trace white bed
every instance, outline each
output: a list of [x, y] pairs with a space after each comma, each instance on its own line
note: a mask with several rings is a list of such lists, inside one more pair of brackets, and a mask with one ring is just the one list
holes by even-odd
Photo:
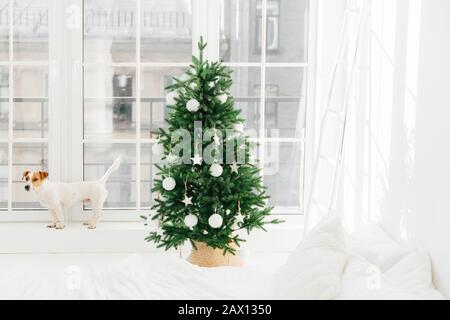
[[193, 266], [181, 259], [170, 255], [131, 255], [125, 259], [109, 263], [99, 263], [85, 264], [71, 267], [44, 261], [38, 264], [31, 265], [24, 263], [0, 267], [0, 299], [7, 299], [270, 299], [441, 299], [445, 298], [432, 286], [430, 261], [425, 250], [406, 248], [395, 243], [380, 229], [374, 226], [369, 227], [350, 237], [344, 237], [339, 221], [335, 219], [329, 219], [308, 234], [284, 266], [271, 272], [255, 267], [206, 269]]

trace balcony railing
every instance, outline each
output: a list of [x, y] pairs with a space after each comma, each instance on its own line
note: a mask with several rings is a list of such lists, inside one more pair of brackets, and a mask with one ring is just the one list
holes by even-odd
[[[86, 35], [91, 36], [103, 36], [109, 33], [116, 37], [122, 36], [135, 29], [136, 25], [136, 15], [135, 11], [122, 9], [123, 10], [97, 8], [95, 9], [86, 9], [84, 12], [84, 26]], [[143, 29], [142, 36], [145, 38], [174, 37], [179, 38], [191, 38], [191, 15], [189, 12], [177, 11], [165, 11], [161, 12], [147, 11], [143, 11], [141, 20]], [[14, 9], [14, 25], [17, 30], [24, 29], [29, 33], [31, 28], [30, 36], [39, 36], [42, 32], [48, 28], [49, 18], [49, 12], [48, 8], [42, 7], [25, 7]], [[0, 27], [8, 27], [10, 23], [9, 6], [0, 8]]]

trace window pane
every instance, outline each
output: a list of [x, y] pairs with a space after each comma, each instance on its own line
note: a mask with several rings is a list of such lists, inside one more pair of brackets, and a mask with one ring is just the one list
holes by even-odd
[[104, 63], [119, 62], [134, 62], [136, 55], [136, 0], [84, 0], [84, 62], [100, 62]]
[[267, 0], [267, 24], [266, 47], [266, 62], [305, 62], [307, 49], [307, 44], [308, 4], [309, 0]]
[[118, 171], [114, 172], [105, 185], [109, 193], [107, 200], [104, 207], [112, 209], [127, 208], [132, 209], [136, 207], [136, 148], [134, 144], [93, 144], [89, 143], [84, 145], [84, 181], [92, 181], [101, 178], [117, 157], [122, 156], [122, 162]]
[[8, 97], [9, 95], [9, 67], [5, 66], [0, 66], [0, 97]]
[[170, 85], [174, 83], [173, 78], [179, 76], [183, 75], [187, 68], [177, 67], [149, 67], [143, 68], [142, 75], [142, 84], [141, 93], [142, 97], [164, 97], [165, 99], [166, 93], [165, 88]]
[[166, 107], [165, 98], [143, 98], [141, 101], [141, 115], [142, 119], [141, 130], [141, 137], [144, 139], [155, 139], [158, 137], [160, 128], [164, 128], [167, 129], [167, 122], [164, 120], [167, 118], [169, 110]]
[[284, 207], [301, 207], [300, 196], [301, 192], [303, 165], [303, 151], [301, 143], [289, 143], [270, 142], [266, 143], [264, 163], [264, 185], [268, 188], [269, 202], [270, 205]]
[[14, 131], [14, 138], [46, 138], [48, 135], [48, 100], [45, 98], [28, 98], [24, 99], [14, 99], [14, 121], [13, 125]]
[[141, 23], [142, 27], [141, 32], [142, 39], [141, 48], [141, 58], [143, 62], [190, 62], [192, 54], [192, 9], [191, 0], [142, 0], [142, 6]]
[[0, 98], [0, 139], [7, 139], [8, 137], [9, 117], [9, 103], [7, 98]]
[[14, 59], [18, 60], [37, 61], [35, 60], [43, 61], [48, 60], [49, 45], [48, 40], [48, 24], [49, 20], [48, 11], [48, 0], [15, 0], [14, 15]]
[[234, 98], [235, 102], [235, 108], [243, 110], [240, 115], [245, 121], [244, 125], [246, 130], [259, 130], [259, 125], [260, 95], [259, 90], [261, 82], [261, 68], [257, 67], [234, 67], [230, 69], [233, 70], [232, 77], [233, 84], [231, 90], [231, 94]]
[[266, 90], [265, 121], [265, 127], [269, 136], [271, 136], [270, 129], [278, 129], [280, 137], [300, 137], [300, 132], [304, 127], [304, 111], [302, 107], [305, 95], [304, 92], [303, 68], [266, 68]]
[[[5, 66], [1, 66], [0, 69], [0, 139], [8, 139], [9, 112], [9, 68]], [[1, 10], [0, 12], [0, 18], [1, 16]]]
[[36, 201], [36, 197], [31, 193], [24, 190], [24, 184], [21, 180], [22, 175], [25, 170], [34, 171], [42, 170], [44, 171], [48, 171], [48, 148], [46, 144], [15, 144], [13, 147], [13, 190], [12, 207], [17, 210], [22, 209], [35, 209], [44, 208]]
[[149, 208], [153, 205], [153, 201], [159, 196], [156, 194], [152, 194], [151, 189], [152, 188], [154, 179], [157, 178], [158, 169], [153, 165], [161, 161], [161, 157], [153, 154], [152, 150], [153, 144], [142, 144], [141, 151], [141, 182], [140, 186], [141, 198], [141, 208]]
[[115, 67], [84, 67], [84, 96], [88, 98], [96, 97], [97, 98], [128, 97], [135, 97], [135, 68]]
[[8, 144], [0, 144], [0, 209], [6, 209], [8, 206]]
[[9, 58], [9, 26], [10, 22], [9, 15], [9, 0], [0, 0], [0, 9], [1, 7], [0, 14], [0, 61], [7, 61]]
[[85, 139], [105, 138], [124, 139], [134, 139], [136, 136], [135, 109], [135, 98], [129, 98], [103, 99], [86, 98], [84, 104], [84, 135]]
[[168, 110], [165, 101], [166, 92], [165, 88], [169, 85], [173, 83], [173, 77], [182, 75], [185, 71], [185, 68], [175, 67], [154, 67], [150, 68], [144, 68], [142, 72], [142, 77], [141, 124], [141, 130], [142, 138], [155, 138], [159, 132], [159, 128], [165, 128], [167, 125], [165, 121]]
[[48, 72], [47, 67], [43, 66], [18, 66], [14, 68], [14, 97], [24, 97], [43, 98], [48, 96]]
[[261, 62], [261, 34], [260, 30], [261, 26], [258, 18], [258, 14], [256, 4], [256, 0], [221, 0], [221, 17], [220, 40], [220, 60], [227, 62]]

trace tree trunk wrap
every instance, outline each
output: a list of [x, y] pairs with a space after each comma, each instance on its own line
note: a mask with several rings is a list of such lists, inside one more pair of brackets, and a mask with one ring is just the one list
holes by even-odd
[[225, 255], [222, 249], [214, 249], [210, 247], [206, 244], [202, 242], [195, 242], [196, 249], [193, 247], [190, 255], [187, 260], [192, 264], [202, 267], [209, 267], [207, 268], [220, 267], [231, 266], [236, 267], [243, 266], [243, 261], [239, 256], [233, 255], [227, 252]]

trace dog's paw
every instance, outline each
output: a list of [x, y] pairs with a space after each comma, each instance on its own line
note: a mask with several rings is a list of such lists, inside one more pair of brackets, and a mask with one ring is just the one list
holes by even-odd
[[88, 230], [89, 229], [91, 230], [96, 229], [96, 225], [94, 224], [89, 224], [88, 226]]
[[47, 227], [48, 228], [56, 228], [56, 223], [50, 223], [52, 224], [48, 224]]
[[55, 226], [57, 230], [61, 230], [65, 228], [65, 224], [63, 223], [56, 223], [56, 226]]

